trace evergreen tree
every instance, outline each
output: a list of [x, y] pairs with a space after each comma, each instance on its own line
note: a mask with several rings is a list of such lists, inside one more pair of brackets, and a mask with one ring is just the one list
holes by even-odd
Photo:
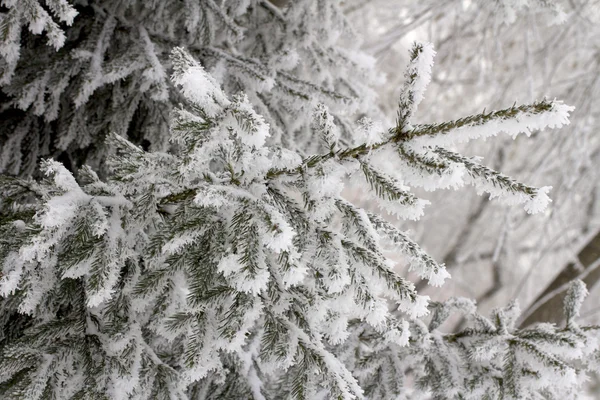
[[[412, 258], [412, 268], [431, 285], [440, 286], [449, 275], [404, 234], [380, 216], [365, 211], [341, 197], [344, 178], [364, 180], [380, 200], [380, 205], [405, 218], [418, 218], [425, 203], [408, 191], [407, 183], [436, 187], [469, 183], [507, 201], [523, 203], [530, 213], [544, 209], [547, 191], [520, 184], [465, 157], [437, 146], [505, 132], [511, 134], [564, 125], [571, 107], [546, 101], [429, 125], [410, 125], [427, 83], [434, 50], [418, 43], [413, 49], [396, 125], [373, 140], [347, 147], [341, 144], [339, 130], [325, 106], [316, 106], [311, 126], [328, 150], [304, 158], [287, 148], [265, 146], [271, 127], [255, 111], [244, 93], [230, 99], [211, 76], [183, 48], [173, 50], [173, 82], [188, 102], [174, 114], [171, 140], [178, 146], [171, 153], [146, 152], [115, 133], [109, 140], [116, 150], [105, 182], [88, 167], [81, 170], [79, 184], [62, 165], [49, 159], [41, 165], [49, 179], [38, 181], [5, 178], [3, 207], [7, 211], [2, 234], [3, 277], [0, 286], [3, 295], [2, 392], [6, 398], [228, 398], [390, 398], [408, 395], [401, 378], [412, 374], [421, 389], [439, 397], [530, 397], [536, 393], [557, 396], [574, 395], [584, 373], [574, 362], [594, 352], [594, 327], [580, 328], [575, 321], [586, 287], [574, 283], [565, 305], [567, 328], [545, 325], [526, 330], [514, 330], [517, 305], [495, 311], [490, 320], [475, 314], [472, 302], [460, 299], [428, 304], [428, 298], [417, 294], [412, 283], [396, 274], [381, 245], [386, 242]], [[474, 326], [448, 336], [437, 329], [455, 308], [473, 316]], [[432, 312], [429, 326], [419, 319]]]
[[169, 54], [175, 46], [183, 46], [217, 77], [224, 90], [234, 93], [243, 90], [271, 127], [270, 141], [300, 152], [311, 151], [311, 135], [304, 113], [318, 102], [329, 105], [347, 140], [353, 111], [367, 112], [372, 109], [372, 60], [356, 50], [359, 43], [335, 2], [313, 0], [291, 1], [283, 11], [268, 0], [152, 0], [3, 0], [0, 16], [0, 80], [2, 108], [0, 112], [0, 172], [29, 175], [33, 173], [41, 157], [51, 156], [64, 162], [70, 169], [75, 170], [84, 163], [97, 167], [106, 156], [105, 139], [109, 133], [117, 133], [150, 150], [167, 150], [171, 108], [184, 100], [168, 79], [170, 69]]
[[[428, 394], [436, 398], [574, 398], [589, 369], [598, 369], [597, 326], [579, 326], [576, 319], [587, 290], [581, 281], [573, 282], [565, 299], [566, 326], [544, 324], [517, 330], [518, 304], [496, 309], [489, 319], [478, 314], [472, 301], [458, 298], [436, 303], [417, 293], [412, 282], [398, 274], [387, 254], [390, 250], [406, 254], [416, 275], [433, 287], [441, 286], [450, 274], [387, 218], [419, 219], [427, 203], [411, 192], [412, 186], [432, 190], [469, 184], [508, 204], [521, 204], [529, 214], [545, 210], [548, 188], [535, 188], [516, 181], [452, 150], [454, 144], [505, 132], [511, 136], [566, 125], [572, 108], [557, 101], [541, 101], [434, 124], [415, 124], [413, 119], [429, 82], [434, 53], [432, 45], [415, 43], [411, 51], [395, 123], [389, 130], [366, 118], [352, 125], [329, 99], [344, 96], [343, 74], [331, 76], [331, 90], [306, 82], [307, 98], [294, 94], [288, 105], [278, 90], [287, 75], [267, 90], [253, 80], [202, 66], [211, 64], [188, 45], [170, 52], [171, 77], [161, 76], [170, 97], [179, 103], [169, 115], [171, 149], [147, 151], [115, 131], [107, 135], [108, 160], [102, 177], [85, 165], [74, 175], [61, 163], [49, 158], [41, 163], [42, 179], [2, 176], [0, 204], [0, 396], [9, 399], [370, 399], [415, 398]], [[298, 28], [311, 21], [303, 51], [322, 44], [313, 34], [320, 27], [312, 14], [293, 13], [300, 10], [330, 9], [327, 2], [301, 2], [282, 13], [270, 3], [248, 2], [238, 18], [227, 19], [227, 13], [210, 14], [223, 25], [214, 31], [227, 37], [244, 18], [257, 24], [239, 39], [249, 50], [261, 40], [247, 36], [271, 27], [257, 23], [256, 15], [279, 15]], [[368, 190], [383, 212], [371, 213], [342, 196], [345, 184]], [[456, 311], [467, 316], [468, 328], [446, 334], [440, 327]], [[8, 9], [42, 13], [37, 1], [3, 3]], [[58, 19], [69, 14], [68, 1], [45, 2]], [[292, 73], [323, 82], [327, 79], [312, 76], [298, 64]], [[95, 113], [101, 100], [96, 92], [86, 100]], [[207, 1], [199, 3], [211, 10], [232, 10]], [[54, 39], [52, 20], [44, 16], [44, 27]], [[17, 23], [39, 21], [24, 13]], [[136, 15], [147, 8], [134, 0]], [[221, 44], [226, 48], [233, 39], [228, 36]], [[283, 119], [273, 117], [277, 108]]]

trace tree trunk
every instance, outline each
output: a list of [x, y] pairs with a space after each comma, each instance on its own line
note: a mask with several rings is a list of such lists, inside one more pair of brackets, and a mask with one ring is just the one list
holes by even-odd
[[525, 327], [538, 322], [553, 322], [558, 324], [564, 321], [563, 308], [563, 301], [569, 282], [577, 278], [582, 279], [586, 284], [589, 291], [600, 279], [600, 268], [595, 267], [596, 262], [600, 257], [600, 232], [598, 232], [580, 251], [577, 257], [579, 261], [579, 266], [574, 263], [569, 263], [536, 299], [528, 309], [523, 314], [524, 319], [519, 326]]

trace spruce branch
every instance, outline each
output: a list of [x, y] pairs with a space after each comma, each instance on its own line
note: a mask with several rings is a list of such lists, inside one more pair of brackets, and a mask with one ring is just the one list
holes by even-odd
[[411, 193], [400, 188], [400, 184], [392, 177], [385, 174], [375, 169], [367, 162], [359, 161], [366, 180], [378, 196], [388, 200], [397, 202], [403, 205], [410, 206], [415, 205], [418, 199]]
[[550, 187], [536, 188], [520, 183], [505, 175], [479, 164], [468, 158], [440, 147], [435, 147], [434, 152], [449, 161], [462, 165], [466, 170], [472, 179], [471, 183], [481, 191], [489, 192], [491, 198], [497, 197], [505, 201], [510, 204], [524, 204], [524, 208], [529, 214], [533, 214], [545, 210], [550, 200], [546, 193], [551, 189]]
[[[416, 300], [417, 294], [414, 289], [414, 285], [400, 276], [389, 268], [383, 261], [381, 256], [368, 249], [348, 240], [343, 240], [342, 245], [356, 261], [360, 262], [374, 271], [376, 276], [383, 280], [391, 291], [396, 294], [398, 300], [407, 300], [412, 303]], [[365, 300], [369, 299], [369, 295]]]
[[546, 352], [542, 350], [538, 346], [533, 343], [523, 339], [517, 338], [513, 339], [509, 339], [508, 342], [511, 347], [518, 348], [530, 354], [545, 364], [550, 366], [555, 369], [561, 372], [566, 372], [573, 369], [562, 361], [553, 355]]
[[484, 111], [480, 114], [465, 117], [457, 120], [436, 124], [417, 125], [411, 130], [397, 136], [397, 140], [419, 140], [425, 143], [435, 137], [438, 144], [458, 142], [466, 142], [475, 138], [486, 138], [504, 131], [514, 137], [521, 132], [530, 135], [533, 130], [558, 127], [568, 124], [568, 115], [574, 108], [557, 101], [544, 100], [532, 104], [516, 106], [496, 111], [486, 112]]
[[396, 125], [396, 132], [398, 136], [403, 135], [410, 123], [412, 118], [415, 113], [420, 102], [422, 101], [425, 90], [431, 79], [431, 68], [433, 64], [433, 58], [435, 54], [433, 47], [430, 43], [414, 43], [410, 51], [410, 59], [404, 75], [405, 81], [401, 90]]
[[509, 120], [513, 120], [517, 118], [521, 115], [530, 114], [541, 114], [552, 110], [553, 104], [554, 103], [544, 100], [528, 105], [513, 106], [508, 108], [496, 111], [485, 112], [485, 110], [480, 114], [469, 116], [456, 120], [437, 124], [419, 125], [414, 128], [411, 132], [407, 133], [407, 139], [409, 140], [415, 137], [424, 135], [433, 136], [440, 134], [446, 134], [459, 128], [480, 126], [480, 127], [495, 121]]
[[448, 163], [441, 158], [424, 154], [420, 154], [405, 144], [400, 142], [398, 145], [398, 151], [402, 159], [407, 161], [411, 165], [418, 169], [422, 170], [429, 174], [433, 175], [434, 174], [441, 175], [448, 170]]
[[351, 203], [341, 199], [336, 199], [336, 205], [344, 215], [344, 217], [349, 221], [349, 225], [354, 228], [354, 232], [363, 244], [367, 248], [379, 256], [382, 254], [382, 250], [380, 249], [379, 245], [374, 239], [372, 234], [373, 228], [370, 221], [365, 217], [366, 215], [363, 210], [360, 210]]
[[[260, 107], [279, 99], [271, 94], [228, 97], [215, 79], [183, 49], [173, 50], [174, 82], [187, 102], [174, 118], [173, 138], [177, 145], [170, 154], [146, 152], [115, 133], [110, 139], [116, 149], [106, 183], [87, 171], [85, 185], [75, 180], [61, 164], [48, 160], [43, 165], [52, 178], [42, 182], [31, 203], [37, 213], [15, 225], [16, 212], [0, 225], [2, 235], [17, 226], [30, 232], [0, 239], [1, 278], [0, 325], [10, 344], [0, 337], [0, 380], [9, 381], [12, 390], [36, 399], [47, 389], [50, 396], [61, 397], [56, 377], [67, 376], [80, 397], [138, 396], [144, 398], [229, 397], [233, 399], [330, 396], [346, 400], [366, 395], [386, 398], [405, 395], [399, 375], [413, 375], [417, 390], [428, 391], [434, 398], [465, 397], [474, 392], [497, 398], [514, 386], [524, 397], [531, 394], [522, 382], [549, 372], [572, 373], [573, 359], [582, 359], [591, 328], [559, 330], [551, 325], [520, 332], [513, 326], [518, 308], [513, 305], [493, 312], [490, 319], [475, 315], [473, 326], [450, 336], [437, 330], [454, 309], [473, 315], [473, 303], [459, 300], [428, 304], [428, 296], [419, 296], [412, 282], [397, 274], [380, 241], [382, 235], [411, 259], [411, 269], [434, 286], [442, 284], [448, 273], [403, 233], [378, 215], [370, 214], [342, 197], [343, 180], [350, 173], [362, 173], [379, 199], [396, 202], [407, 209], [420, 201], [403, 188], [404, 163], [400, 163], [398, 175], [380, 171], [373, 156], [391, 154], [430, 174], [441, 174], [460, 163], [475, 177], [494, 182], [502, 189], [525, 190], [510, 179], [444, 149], [430, 152], [419, 140], [432, 129], [409, 126], [429, 73], [421, 68], [428, 49], [420, 47], [411, 58], [416, 75], [408, 77], [398, 124], [383, 141], [347, 147], [336, 130], [335, 118], [322, 106], [312, 116], [312, 128], [326, 140], [327, 152], [301, 158], [296, 148], [283, 150], [265, 145], [272, 131], [248, 100], [257, 100]], [[513, 114], [486, 116], [436, 131], [439, 138], [466, 127], [483, 126], [534, 116], [542, 119], [517, 129], [558, 125], [553, 112], [518, 110]], [[235, 62], [264, 87], [287, 73], [236, 53]], [[293, 75], [280, 81], [305, 96], [327, 94]], [[229, 9], [213, 0], [200, 8], [216, 7], [226, 18], [223, 36], [228, 37], [245, 18], [230, 18]], [[4, 314], [28, 312], [34, 315], [11, 332]], [[582, 299], [582, 291], [573, 292], [565, 311], [574, 319]], [[322, 0], [317, 7], [323, 14], [335, 9]], [[434, 313], [428, 327], [421, 318], [430, 310]], [[227, 91], [245, 80], [228, 81]], [[290, 6], [289, 11], [303, 10], [301, 2]], [[389, 300], [396, 301], [397, 311], [388, 310]], [[80, 377], [73, 371], [80, 366], [85, 370]], [[528, 365], [526, 356], [541, 365]], [[421, 128], [426, 133], [407, 137]], [[25, 366], [13, 365], [20, 356]]]
[[396, 227], [379, 216], [368, 212], [368, 216], [375, 229], [383, 234], [396, 245], [397, 245], [402, 252], [410, 257], [411, 261], [411, 269], [415, 269], [422, 279], [428, 279], [429, 284], [436, 286], [440, 286], [449, 275], [446, 271], [444, 265], [440, 265], [405, 234], [396, 228]]
[[[389, 145], [402, 146], [403, 142], [413, 142], [422, 137], [437, 137], [460, 131], [461, 128], [479, 128], [473, 136], [468, 132], [460, 141], [464, 141], [481, 136], [485, 137], [494, 135], [503, 130], [515, 135], [521, 132], [530, 133], [531, 129], [543, 129], [547, 127], [556, 127], [568, 123], [567, 115], [573, 108], [558, 102], [544, 100], [530, 105], [514, 106], [507, 109], [466, 117], [458, 120], [440, 124], [418, 125], [408, 132], [391, 130], [392, 134], [388, 139], [370, 145], [362, 144], [351, 148], [341, 149], [334, 153], [318, 154], [306, 157], [301, 165], [293, 169], [273, 169], [268, 172], [267, 179], [272, 179], [282, 175], [291, 176], [301, 174], [307, 168], [312, 168], [329, 159], [334, 158], [341, 161], [355, 159], [368, 155], [374, 151]], [[415, 157], [414, 153], [405, 147], [400, 150], [399, 154], [406, 157], [408, 161], [422, 163], [431, 170], [444, 169], [444, 164], [438, 164], [433, 161]], [[516, 121], [526, 117], [531, 121], [528, 125], [516, 124]], [[489, 132], [483, 127], [489, 127]]]
[[470, 159], [459, 154], [437, 146], [433, 151], [444, 159], [463, 165], [471, 176], [474, 177], [480, 178], [490, 183], [491, 185], [513, 193], [519, 192], [524, 194], [531, 199], [535, 198], [538, 194], [539, 189], [520, 183], [509, 177], [487, 167], [477, 163]]
[[243, 36], [244, 31], [241, 27], [236, 24], [234, 20], [232, 20], [220, 6], [213, 0], [207, 0], [206, 4], [208, 7], [223, 23], [234, 35], [234, 40], [240, 40]]
[[337, 127], [334, 123], [333, 118], [324, 104], [318, 104], [314, 111], [312, 127], [324, 142], [330, 152], [334, 152], [338, 144], [340, 134]]
[[571, 282], [564, 299], [564, 311], [567, 329], [577, 330], [578, 326], [575, 320], [580, 314], [580, 309], [584, 300], [588, 293], [585, 283], [582, 280], [578, 279]]

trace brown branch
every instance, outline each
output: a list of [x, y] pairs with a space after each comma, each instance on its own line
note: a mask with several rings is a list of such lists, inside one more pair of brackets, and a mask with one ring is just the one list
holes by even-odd
[[[577, 256], [576, 262], [572, 262], [567, 265], [535, 300], [523, 314], [524, 319], [519, 326], [525, 327], [538, 322], [549, 322], [560, 323], [564, 320], [563, 311], [563, 300], [565, 295], [565, 291], [559, 288], [564, 287], [572, 280], [578, 278], [582, 275], [581, 266], [585, 275], [582, 279], [590, 291], [600, 279], [600, 268], [592, 269], [597, 260], [600, 259], [600, 230], [581, 250]], [[554, 294], [541, 304], [538, 303], [551, 294]]]

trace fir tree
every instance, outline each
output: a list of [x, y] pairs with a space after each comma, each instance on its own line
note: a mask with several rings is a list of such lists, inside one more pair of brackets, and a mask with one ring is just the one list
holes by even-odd
[[[417, 293], [413, 283], [396, 273], [385, 251], [396, 250], [410, 258], [412, 271], [432, 286], [441, 286], [450, 275], [405, 234], [386, 219], [386, 213], [407, 219], [419, 219], [427, 202], [412, 194], [410, 187], [441, 188], [473, 184], [478, 190], [535, 213], [546, 209], [548, 188], [528, 187], [447, 148], [455, 143], [507, 133], [511, 136], [566, 125], [571, 108], [557, 101], [542, 101], [434, 124], [418, 125], [411, 122], [429, 80], [434, 52], [430, 44], [414, 44], [401, 97], [396, 125], [386, 130], [364, 119], [348, 137], [325, 104], [317, 104], [309, 115], [313, 154], [286, 146], [244, 91], [229, 94], [186, 49], [173, 49], [171, 84], [183, 99], [171, 116], [171, 151], [146, 151], [116, 133], [108, 135], [112, 151], [105, 180], [88, 167], [80, 169], [77, 180], [62, 164], [49, 158], [42, 163], [43, 180], [3, 177], [0, 252], [3, 267], [1, 281], [0, 393], [4, 398], [53, 399], [286, 399], [381, 399], [417, 397], [424, 392], [436, 398], [574, 398], [587, 370], [598, 368], [597, 327], [579, 327], [576, 317], [587, 290], [581, 282], [573, 283], [565, 300], [566, 327], [543, 324], [527, 329], [516, 329], [519, 307], [515, 304], [494, 311], [489, 319], [477, 314], [473, 301], [458, 298], [436, 303]], [[369, 190], [384, 212], [373, 214], [342, 197], [345, 182]], [[467, 315], [469, 326], [455, 333], [444, 333], [439, 327], [456, 311]], [[404, 386], [406, 376], [416, 384]]]
[[349, 137], [353, 111], [373, 112], [372, 59], [357, 51], [359, 43], [335, 2], [314, 0], [279, 2], [283, 10], [267, 0], [151, 0], [2, 0], [0, 11], [0, 147], [0, 172], [25, 176], [32, 175], [42, 157], [59, 159], [75, 172], [83, 163], [98, 167], [106, 157], [105, 139], [109, 133], [116, 133], [147, 149], [163, 151], [168, 147], [170, 112], [184, 99], [169, 80], [171, 68], [169, 54], [174, 47], [183, 46], [217, 78], [224, 90], [233, 93], [243, 90], [256, 109], [270, 125], [270, 141], [306, 155], [314, 152], [311, 130], [304, 115], [318, 103], [328, 104], [346, 141]]

